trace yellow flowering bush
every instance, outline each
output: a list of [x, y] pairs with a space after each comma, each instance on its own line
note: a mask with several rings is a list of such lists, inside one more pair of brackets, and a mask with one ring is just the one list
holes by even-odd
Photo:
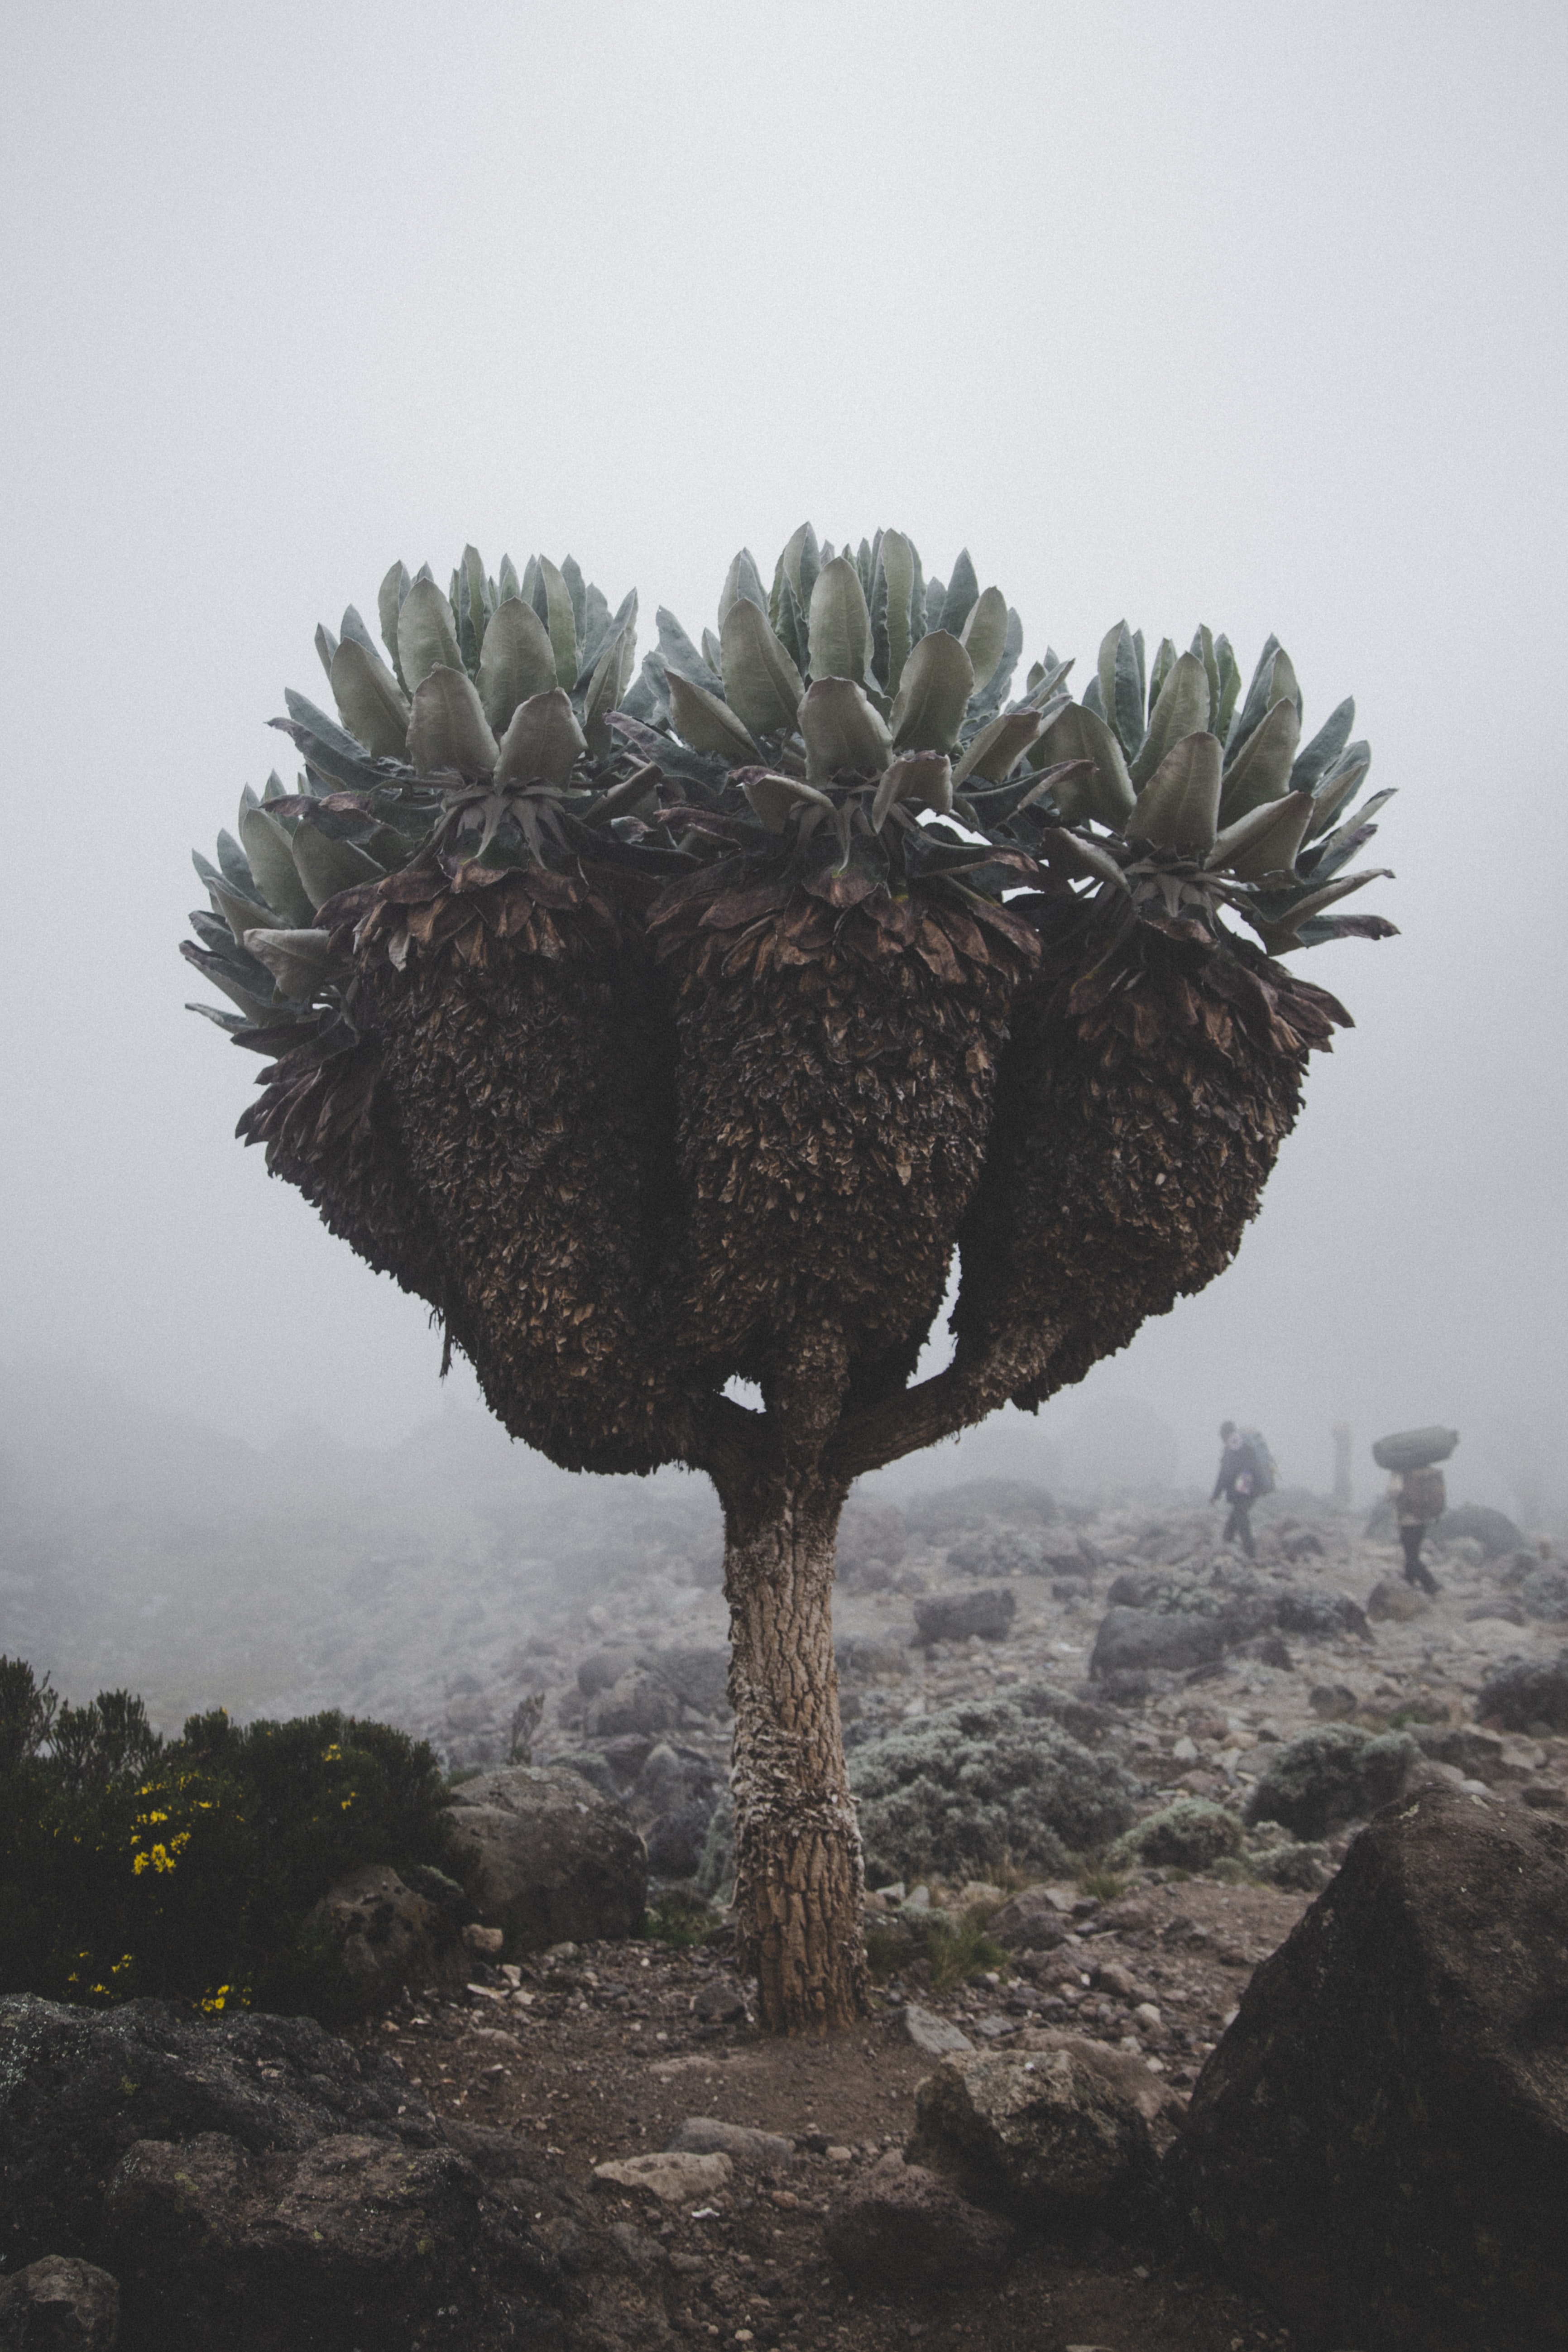
[[178, 1741], [164, 1743], [148, 1724], [140, 1701], [124, 1693], [102, 1694], [86, 1708], [64, 1707], [23, 1662], [0, 1658], [0, 1989], [100, 2005], [146, 1994], [184, 2000], [209, 2016], [247, 2004], [342, 2021], [354, 1999], [331, 1941], [310, 1926], [310, 1911], [334, 1882], [366, 1862], [442, 1875], [432, 1885], [453, 1885], [454, 1916], [470, 1868], [453, 1839], [446, 1793], [433, 1752], [391, 1727], [337, 1715], [237, 1727], [222, 1708], [188, 1720]]

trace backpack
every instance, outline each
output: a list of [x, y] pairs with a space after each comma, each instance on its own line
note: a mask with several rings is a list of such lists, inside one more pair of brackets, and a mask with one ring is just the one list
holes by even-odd
[[1254, 1457], [1255, 1466], [1253, 1494], [1254, 1499], [1271, 1494], [1277, 1487], [1279, 1476], [1278, 1468], [1266, 1440], [1257, 1429], [1244, 1428], [1239, 1433]]

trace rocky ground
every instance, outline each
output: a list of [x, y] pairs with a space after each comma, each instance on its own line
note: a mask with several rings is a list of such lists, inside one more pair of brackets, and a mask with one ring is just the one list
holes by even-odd
[[[517, 1990], [499, 1994], [503, 1979], [449, 2000], [408, 2000], [364, 2028], [361, 2042], [386, 2050], [436, 2111], [522, 2136], [616, 2220], [644, 2233], [673, 2328], [697, 2342], [797, 2347], [835, 2341], [872, 2347], [978, 2342], [1037, 2352], [1089, 2344], [1124, 2352], [1221, 2352], [1291, 2341], [1255, 2303], [1213, 2277], [1172, 2261], [1156, 2242], [1122, 2244], [1091, 2232], [1077, 2244], [1026, 2242], [1009, 2271], [919, 2296], [867, 2289], [831, 2260], [824, 2238], [835, 2204], [912, 2129], [917, 2085], [933, 2071], [937, 2021], [975, 2045], [1046, 2051], [1061, 2038], [1047, 2017], [1069, 2019], [1075, 2032], [1119, 2049], [1131, 2043], [1183, 2085], [1214, 2045], [1256, 1965], [1296, 1923], [1306, 1896], [1195, 1878], [1145, 1885], [1110, 1905], [1057, 1887], [1070, 1924], [1047, 1972], [1003, 1964], [975, 1982], [936, 1991], [918, 1961], [879, 1988], [875, 2020], [851, 2037], [779, 2042], [756, 2034], [722, 1944], [682, 1953], [647, 1940], [563, 1948], [515, 1969]], [[682, 2141], [733, 2149], [727, 2180], [659, 2179], [665, 2193], [598, 2177], [595, 2169]], [[699, 2118], [741, 2128], [731, 2136], [692, 2128]]]

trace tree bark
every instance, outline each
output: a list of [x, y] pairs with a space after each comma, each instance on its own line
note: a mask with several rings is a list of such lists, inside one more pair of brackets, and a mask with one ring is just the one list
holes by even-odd
[[850, 2025], [868, 2011], [868, 1984], [861, 1921], [863, 1878], [860, 1843], [845, 1770], [832, 1628], [836, 1529], [847, 1484], [809, 1473], [755, 1472], [748, 1478], [731, 1474], [721, 1482], [726, 1523], [725, 1589], [732, 1623], [730, 1692], [736, 1722], [731, 1781], [735, 1811], [736, 1902], [741, 1966], [758, 1979], [762, 2025], [773, 2032], [822, 2032]]

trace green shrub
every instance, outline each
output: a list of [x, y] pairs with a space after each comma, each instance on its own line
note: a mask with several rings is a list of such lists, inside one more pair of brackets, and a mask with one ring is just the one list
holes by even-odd
[[682, 1951], [705, 1944], [721, 1923], [718, 1915], [700, 1897], [678, 1888], [667, 1891], [645, 1916], [644, 1936]]
[[1236, 1816], [1207, 1799], [1190, 1797], [1179, 1799], [1139, 1823], [1120, 1840], [1111, 1853], [1111, 1861], [1178, 1867], [1190, 1872], [1210, 1869], [1221, 1857], [1237, 1854], [1242, 1843], [1242, 1828]]
[[957, 1885], [1019, 1864], [1031, 1865], [1035, 1874], [1066, 1874], [1069, 1851], [1093, 1850], [1126, 1826], [1131, 1816], [1132, 1785], [1115, 1760], [1084, 1748], [1059, 1727], [1011, 1698], [953, 1706], [854, 1749], [849, 1760], [868, 1875], [876, 1883], [938, 1876]]
[[366, 1863], [435, 1872], [462, 1886], [473, 1866], [454, 1838], [438, 1768], [429, 1747], [384, 1725], [331, 1714], [237, 1728], [223, 1710], [188, 1719], [180, 1740], [166, 1744], [149, 1727], [141, 1702], [126, 1693], [102, 1694], [86, 1708], [62, 1707], [23, 1662], [0, 1658], [0, 1990], [98, 2006], [147, 1994], [183, 2000], [210, 2011], [244, 2004], [341, 2021], [357, 2003], [333, 1945], [309, 1919], [313, 1906], [336, 1882]]
[[1358, 1817], [1367, 1817], [1398, 1795], [1411, 1769], [1420, 1761], [1420, 1751], [1407, 1732], [1389, 1732], [1377, 1737], [1347, 1723], [1330, 1723], [1314, 1727], [1276, 1750], [1247, 1804], [1247, 1823], [1276, 1821], [1303, 1842], [1320, 1841], [1333, 1825]]

